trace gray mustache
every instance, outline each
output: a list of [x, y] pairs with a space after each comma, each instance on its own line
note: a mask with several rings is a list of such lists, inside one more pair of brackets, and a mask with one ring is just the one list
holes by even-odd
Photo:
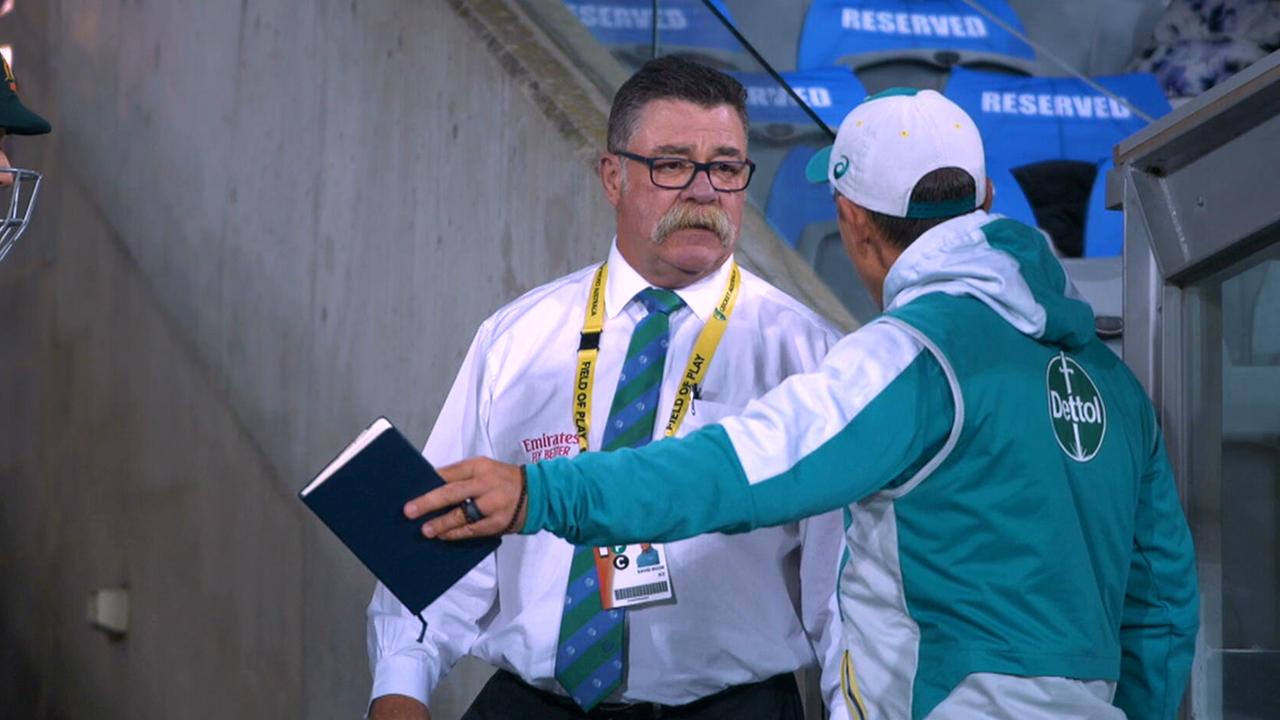
[[682, 203], [673, 207], [664, 214], [653, 231], [651, 238], [655, 244], [661, 244], [674, 232], [684, 229], [705, 229], [716, 233], [722, 245], [727, 247], [734, 237], [735, 229], [726, 212], [718, 207], [700, 205], [689, 203]]

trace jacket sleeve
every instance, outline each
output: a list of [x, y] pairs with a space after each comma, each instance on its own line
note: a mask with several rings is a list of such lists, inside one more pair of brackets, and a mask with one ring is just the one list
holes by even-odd
[[1192, 663], [1198, 626], [1198, 592], [1192, 539], [1180, 504], [1162, 436], [1158, 434], [1139, 491], [1133, 552], [1121, 625], [1121, 674], [1114, 703], [1133, 720], [1173, 719], [1178, 711]]
[[[492, 554], [422, 613], [428, 627], [424, 635], [421, 622], [379, 582], [367, 610], [367, 650], [373, 678], [371, 700], [389, 694], [407, 695], [429, 705], [430, 696], [449, 671], [469, 651], [481, 632], [479, 619], [487, 616], [497, 600], [496, 562]], [[470, 456], [495, 454], [487, 433], [491, 388], [484, 360], [489, 344], [489, 322], [481, 326], [457, 375], [423, 452], [436, 465], [451, 463]]]
[[893, 483], [920, 460], [940, 452], [954, 428], [953, 386], [939, 361], [914, 335], [891, 323], [876, 322], [841, 340], [815, 372], [791, 377], [746, 408], [743, 415], [703, 428], [681, 439], [665, 439], [638, 449], [586, 454], [528, 466], [528, 514], [523, 533], [546, 529], [575, 543], [598, 545], [656, 540], [671, 541], [707, 532], [738, 532], [790, 522], [852, 503]]

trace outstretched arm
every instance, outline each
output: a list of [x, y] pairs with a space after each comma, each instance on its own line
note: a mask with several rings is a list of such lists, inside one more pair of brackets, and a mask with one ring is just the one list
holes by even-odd
[[793, 521], [854, 502], [896, 482], [948, 448], [956, 417], [954, 389], [941, 363], [912, 333], [890, 323], [875, 323], [842, 340], [816, 372], [792, 377], [746, 408], [743, 415], [702, 429], [684, 438], [661, 440], [639, 449], [594, 453], [527, 466], [527, 502], [522, 504], [520, 470], [491, 461], [469, 461], [440, 470], [449, 484], [406, 505], [410, 518], [472, 497], [486, 518], [469, 526], [460, 509], [425, 524], [424, 532], [452, 540], [498, 533], [509, 527], [531, 533], [546, 529], [575, 543], [595, 545], [654, 540], [669, 541], [713, 531], [736, 532]]

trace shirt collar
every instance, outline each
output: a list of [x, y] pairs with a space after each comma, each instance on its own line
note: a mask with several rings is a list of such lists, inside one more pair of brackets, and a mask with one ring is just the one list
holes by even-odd
[[[615, 237], [608, 258], [608, 274], [605, 291], [606, 318], [614, 318], [641, 291], [651, 286], [626, 260], [619, 251]], [[703, 323], [707, 321], [721, 298], [735, 258], [731, 255], [716, 271], [692, 284], [674, 291]]]

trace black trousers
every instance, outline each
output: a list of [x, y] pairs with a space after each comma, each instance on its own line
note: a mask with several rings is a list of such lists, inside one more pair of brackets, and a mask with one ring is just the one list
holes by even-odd
[[686, 705], [668, 706], [650, 703], [626, 704], [602, 704], [587, 714], [568, 698], [532, 687], [510, 672], [499, 670], [484, 687], [461, 720], [803, 720], [803, 712], [798, 688], [793, 673], [782, 674], [761, 682], [731, 687]]

